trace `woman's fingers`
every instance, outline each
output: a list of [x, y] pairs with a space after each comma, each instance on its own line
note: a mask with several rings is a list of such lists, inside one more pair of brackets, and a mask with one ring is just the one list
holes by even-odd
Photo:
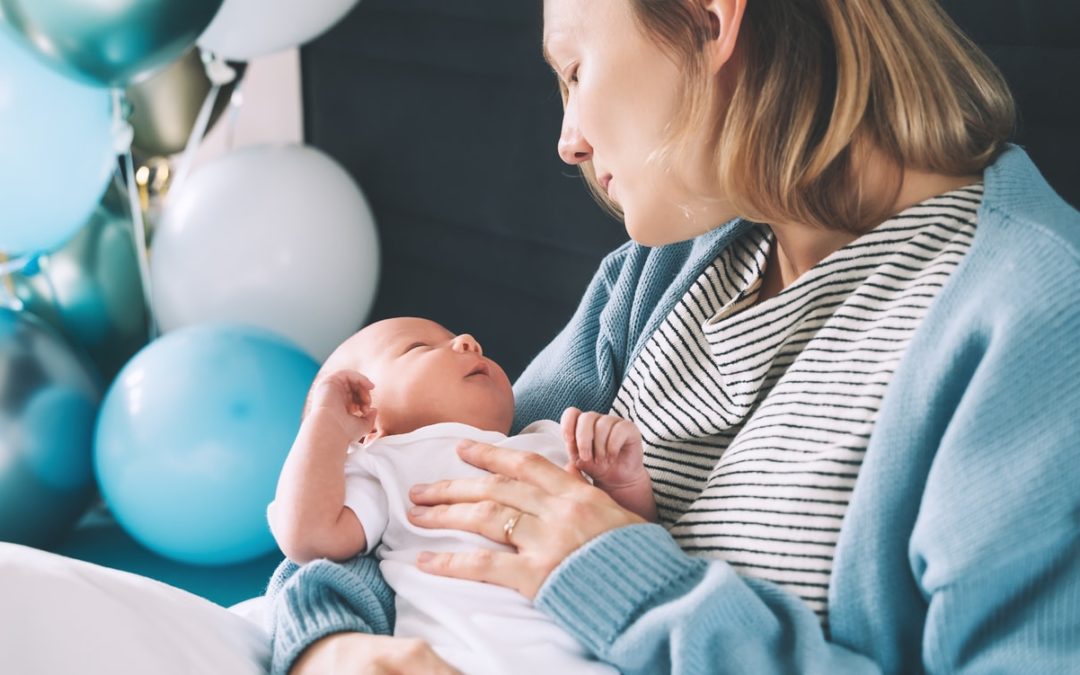
[[420, 639], [383, 636], [352, 632], [342, 632], [323, 637], [310, 645], [295, 662], [289, 671], [290, 675], [321, 675], [325, 673], [373, 673], [401, 675], [420, 673], [435, 675], [462, 675], [459, 671], [448, 664], [436, 654], [428, 643]]
[[475, 503], [441, 505], [429, 507], [425, 506], [417, 506], [410, 509], [408, 513], [409, 521], [418, 527], [463, 530], [481, 535], [495, 542], [515, 547], [532, 528], [535, 517], [528, 513], [493, 501], [484, 501]]
[[530, 562], [527, 557], [513, 553], [483, 549], [473, 551], [452, 553], [444, 552], [423, 552], [418, 555], [417, 564], [422, 571], [437, 575], [484, 582], [514, 589], [530, 598], [534, 598], [539, 587], [534, 581], [535, 575], [529, 573]]
[[[517, 491], [517, 485], [526, 484], [538, 488], [539, 493], [562, 494], [579, 488], [581, 484], [556, 465], [537, 453], [528, 452], [469, 441], [462, 441], [457, 447], [458, 455], [471, 465], [508, 478], [517, 479], [503, 486], [507, 496], [523, 494]], [[526, 511], [535, 512], [530, 502], [519, 503], [503, 500], [503, 502]], [[424, 503], [437, 503], [432, 500]]]
[[[534, 485], [512, 479], [502, 475], [495, 474], [478, 478], [439, 481], [435, 483], [414, 485], [409, 494], [411, 500], [418, 506], [429, 506], [443, 504], [475, 504], [483, 502], [495, 502], [504, 504], [520, 511], [537, 512], [542, 509], [542, 502], [545, 495], [544, 491]], [[570, 479], [561, 468], [541, 457], [542, 462], [566, 479]], [[517, 454], [525, 454], [518, 451], [511, 451]]]

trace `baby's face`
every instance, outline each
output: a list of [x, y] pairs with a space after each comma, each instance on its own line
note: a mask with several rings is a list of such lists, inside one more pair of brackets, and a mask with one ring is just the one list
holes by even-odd
[[406, 433], [423, 426], [440, 422], [459, 422], [485, 429], [508, 433], [512, 422], [514, 403], [511, 383], [500, 366], [482, 354], [481, 346], [469, 334], [455, 335], [435, 322], [418, 318], [394, 318], [381, 321], [367, 327], [342, 344], [328, 359], [321, 372], [326, 375], [342, 368], [352, 368], [364, 374], [375, 384], [371, 400], [377, 411], [376, 430], [382, 435]]

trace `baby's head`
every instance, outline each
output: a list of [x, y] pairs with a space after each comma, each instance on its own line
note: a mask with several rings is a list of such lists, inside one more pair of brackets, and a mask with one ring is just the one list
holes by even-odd
[[513, 393], [508, 377], [499, 365], [483, 355], [479, 343], [469, 334], [455, 335], [437, 323], [422, 318], [403, 317], [383, 320], [366, 327], [342, 343], [326, 360], [315, 379], [312, 389], [326, 376], [341, 369], [353, 369], [367, 376], [376, 385], [371, 393], [373, 406], [378, 410], [372, 438], [409, 432], [423, 426], [440, 422], [460, 422], [483, 429], [509, 433], [514, 411]]

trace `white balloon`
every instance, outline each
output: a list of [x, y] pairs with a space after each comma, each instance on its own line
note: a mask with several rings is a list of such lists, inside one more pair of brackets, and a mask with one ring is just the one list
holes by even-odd
[[201, 166], [171, 198], [152, 241], [151, 284], [155, 315], [163, 332], [194, 324], [222, 320], [237, 321], [269, 329], [290, 338], [321, 362], [333, 348], [361, 326], [373, 303], [379, 271], [378, 241], [373, 216], [361, 190], [339, 164], [315, 148], [295, 145], [246, 146]]
[[335, 24], [357, 4], [358, 0], [231, 0], [225, 0], [221, 8], [197, 42], [198, 46], [226, 60], [244, 61], [305, 43], [323, 33]]

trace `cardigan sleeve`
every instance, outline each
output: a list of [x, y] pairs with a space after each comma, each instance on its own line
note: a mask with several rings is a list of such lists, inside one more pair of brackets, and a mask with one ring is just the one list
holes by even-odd
[[280, 564], [272, 577], [266, 594], [272, 617], [272, 652], [271, 675], [285, 675], [306, 648], [321, 638], [339, 632], [357, 632], [385, 635], [391, 634], [395, 620], [394, 595], [379, 571], [378, 562], [373, 556], [359, 556], [344, 563], [336, 563], [322, 558], [301, 566], [287, 559]]
[[550, 575], [535, 603], [603, 660], [613, 664], [625, 675], [667, 673], [813, 673], [832, 674], [879, 673], [877, 666], [861, 655], [827, 641], [818, 617], [798, 598], [769, 583], [740, 577], [727, 563], [689, 557], [662, 527], [654, 524], [628, 526], [601, 535], [570, 556]]
[[969, 381], [949, 419], [929, 472], [908, 549], [911, 569], [928, 603], [922, 658], [928, 672], [1075, 672], [1080, 665], [1080, 349], [1080, 264], [1074, 251], [1059, 241], [1031, 234], [1010, 220], [1019, 247], [1028, 247], [1037, 265], [1010, 265], [1010, 258], [1002, 252], [992, 275], [967, 292], [994, 294], [963, 318], [982, 327], [970, 350], [980, 355], [969, 364]]

